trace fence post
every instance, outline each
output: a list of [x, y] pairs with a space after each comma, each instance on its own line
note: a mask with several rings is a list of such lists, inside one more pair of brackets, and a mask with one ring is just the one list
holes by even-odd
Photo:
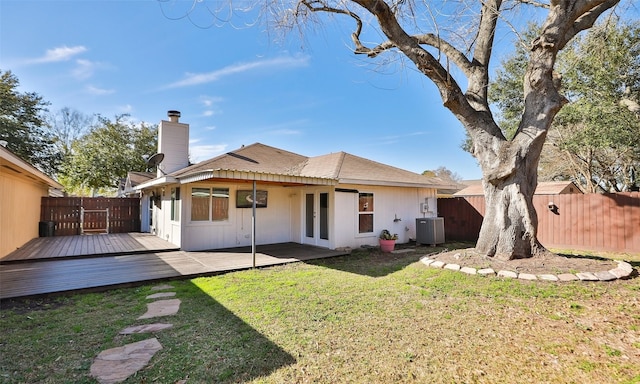
[[84, 207], [81, 206], [80, 209], [80, 234], [83, 235], [84, 233]]

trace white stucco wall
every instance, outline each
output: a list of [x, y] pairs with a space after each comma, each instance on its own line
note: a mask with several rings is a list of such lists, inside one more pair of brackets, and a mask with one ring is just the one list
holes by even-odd
[[[335, 197], [336, 204], [335, 217], [336, 228], [334, 248], [343, 247], [358, 247], [364, 245], [378, 246], [378, 236], [383, 229], [387, 229], [392, 233], [398, 233], [398, 243], [405, 243], [416, 237], [415, 218], [437, 217], [436, 190], [423, 188], [402, 188], [354, 185], [340, 185], [340, 188], [357, 190], [361, 193], [374, 193], [374, 231], [370, 234], [358, 234], [358, 193], [336, 192]], [[427, 202], [431, 212], [421, 213], [421, 204]]]
[[[182, 249], [189, 251], [244, 246], [251, 245], [252, 217], [252, 208], [236, 208], [236, 195], [238, 190], [252, 190], [252, 184], [240, 183], [236, 184], [224, 183], [196, 183], [183, 186], [183, 213], [184, 227]], [[292, 237], [295, 233], [292, 222], [292, 200], [297, 198], [296, 189], [258, 184], [257, 190], [266, 190], [268, 194], [267, 208], [256, 208], [256, 244], [268, 244], [292, 241]], [[215, 186], [229, 188], [229, 218], [225, 221], [190, 221], [191, 203], [191, 187], [213, 187]]]
[[[374, 231], [369, 234], [358, 234], [358, 193], [344, 192], [336, 192], [330, 187], [284, 187], [276, 185], [258, 185], [256, 189], [268, 191], [268, 207], [256, 209], [256, 241], [257, 245], [287, 242], [307, 243], [331, 248], [350, 247], [355, 248], [364, 245], [377, 246], [379, 233], [384, 229], [399, 235], [398, 243], [405, 243], [416, 237], [415, 218], [437, 216], [436, 190], [421, 188], [404, 188], [352, 185], [340, 185], [339, 188], [350, 189], [374, 194]], [[245, 183], [222, 183], [200, 182], [181, 186], [181, 213], [180, 222], [170, 221], [170, 194], [171, 186], [167, 186], [162, 197], [161, 209], [156, 208], [156, 216], [154, 220], [155, 232], [158, 236], [175, 244], [187, 251], [207, 250], [251, 245], [252, 208], [235, 208], [237, 190], [251, 190], [253, 185]], [[220, 187], [229, 188], [229, 219], [224, 221], [191, 221], [191, 192], [193, 187]], [[306, 238], [304, 229], [305, 217], [305, 193], [329, 192], [330, 215], [329, 220], [329, 241]], [[426, 202], [431, 212], [423, 213], [420, 206]]]

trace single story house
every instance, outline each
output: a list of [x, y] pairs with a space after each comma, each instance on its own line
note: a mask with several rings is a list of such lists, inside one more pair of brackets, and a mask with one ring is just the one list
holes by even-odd
[[[253, 236], [257, 245], [290, 242], [313, 245], [331, 249], [378, 244], [378, 237], [383, 228], [398, 234], [398, 242], [407, 242], [416, 236], [416, 218], [437, 217], [437, 191], [454, 187], [435, 177], [428, 177], [343, 152], [331, 153], [323, 156], [309, 157], [259, 143], [248, 145], [191, 166], [188, 157], [189, 125], [178, 122], [180, 113], [176, 111], [169, 111], [169, 121], [160, 121], [158, 143], [161, 162], [157, 164], [157, 177], [133, 187], [141, 193], [143, 207], [148, 207], [148, 212], [142, 215], [142, 227], [148, 226], [150, 232], [188, 251], [215, 249], [251, 245]], [[254, 195], [256, 203], [255, 216], [253, 206]]]
[[[583, 192], [573, 181], [554, 181], [552, 182], [539, 182], [534, 193], [537, 195], [548, 195], [571, 194], [583, 194]], [[480, 196], [484, 195], [482, 184], [481, 180], [472, 180], [474, 181], [462, 182], [468, 185], [466, 187], [453, 194], [454, 197], [475, 196]]]
[[0, 144], [0, 258], [4, 257], [26, 243], [30, 240], [39, 236], [39, 228], [41, 204], [41, 198], [49, 196], [61, 196], [63, 186], [36, 168], [13, 153], [4, 146]]

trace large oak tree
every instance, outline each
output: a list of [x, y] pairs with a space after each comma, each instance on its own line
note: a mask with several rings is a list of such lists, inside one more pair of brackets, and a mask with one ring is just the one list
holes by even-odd
[[[483, 254], [505, 260], [530, 257], [546, 251], [537, 239], [537, 217], [532, 201], [537, 182], [537, 170], [542, 148], [554, 117], [568, 100], [560, 94], [560, 78], [553, 73], [557, 55], [577, 34], [590, 28], [598, 18], [617, 4], [619, 0], [461, 0], [457, 1], [379, 0], [298, 0], [265, 2], [264, 13], [282, 27], [292, 27], [336, 21], [352, 24], [351, 37], [354, 53], [374, 58], [395, 52], [409, 59], [421, 73], [435, 84], [445, 107], [463, 124], [472, 141], [472, 152], [482, 168], [486, 210], [476, 249]], [[499, 27], [514, 28], [519, 20], [510, 20], [512, 10], [530, 7], [544, 14], [545, 20], [540, 32], [528, 45], [530, 53], [525, 72], [522, 92], [525, 106], [515, 134], [510, 140], [506, 137], [489, 107], [488, 86], [496, 34]], [[458, 39], [465, 34], [471, 39]]]
[[[563, 75], [563, 92], [570, 101], [557, 115], [550, 130], [540, 159], [539, 180], [572, 180], [588, 192], [618, 192], [636, 189], [636, 175], [640, 170], [640, 55], [640, 21], [631, 22], [611, 16], [575, 39], [559, 55], [556, 70]], [[524, 106], [521, 89], [525, 68], [522, 64], [527, 60], [530, 53], [521, 46], [514, 54], [502, 63], [502, 67], [491, 85], [490, 96], [500, 110], [501, 116], [500, 125], [507, 130], [507, 138], [516, 131]], [[537, 27], [532, 25], [531, 31], [538, 31]]]

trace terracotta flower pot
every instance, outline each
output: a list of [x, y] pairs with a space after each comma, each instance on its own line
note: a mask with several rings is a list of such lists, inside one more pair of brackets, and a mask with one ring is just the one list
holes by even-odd
[[379, 239], [380, 248], [382, 252], [390, 252], [394, 250], [396, 240], [391, 240]]

